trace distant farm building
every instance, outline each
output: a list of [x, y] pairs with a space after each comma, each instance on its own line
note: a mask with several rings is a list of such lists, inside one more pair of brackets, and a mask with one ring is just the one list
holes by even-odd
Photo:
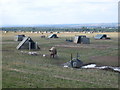
[[48, 36], [48, 38], [58, 38], [57, 34], [50, 34], [52, 35]]
[[25, 35], [16, 35], [14, 38], [15, 41], [22, 41], [25, 37]]
[[80, 36], [75, 36], [74, 41], [74, 43], [86, 44], [90, 44], [90, 39], [85, 36], [86, 35], [82, 35]]
[[98, 39], [109, 39], [111, 38], [106, 36], [108, 35], [104, 34], [98, 34], [93, 38]]
[[2, 32], [7, 33], [9, 31], [4, 31]]
[[73, 38], [69, 38], [71, 39], [66, 39], [67, 42], [73, 42]]
[[43, 35], [39, 37], [44, 38], [45, 38], [45, 35]]
[[37, 41], [36, 43], [29, 37], [25, 37], [19, 44], [16, 48], [19, 50], [20, 49], [27, 49], [31, 50], [32, 49], [36, 49], [34, 50], [40, 49], [38, 46]]

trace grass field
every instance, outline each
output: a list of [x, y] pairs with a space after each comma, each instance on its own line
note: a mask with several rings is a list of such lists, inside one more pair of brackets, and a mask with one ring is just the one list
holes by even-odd
[[[94, 40], [93, 36], [94, 36], [98, 33], [89, 34], [77, 33], [60, 33], [57, 35], [61, 38], [56, 39], [52, 39], [40, 38], [41, 37], [39, 36], [43, 34], [22, 33], [24, 34], [31, 37], [34, 41], [38, 42], [39, 46], [42, 49], [38, 51], [35, 51], [41, 54], [49, 54], [49, 49], [53, 46], [57, 47], [58, 52], [58, 56], [54, 59], [47, 57], [43, 57], [40, 55], [36, 56], [32, 56], [27, 54], [23, 54], [22, 55], [21, 50], [16, 50], [16, 46], [17, 46], [19, 42], [16, 42], [12, 39], [14, 39], [14, 35], [20, 34], [21, 33], [15, 33], [11, 32], [7, 33], [3, 33], [2, 36], [2, 75], [2, 82], [3, 88], [118, 88], [118, 73], [116, 72], [102, 70], [92, 69], [79, 69], [65, 68], [60, 65], [67, 62], [70, 60], [70, 55], [72, 52], [75, 58], [76, 56], [77, 51], [80, 55], [80, 59], [86, 64], [87, 63], [96, 63], [99, 67], [99, 65], [103, 65], [118, 66], [118, 33], [113, 32], [109, 33], [104, 33], [107, 34], [111, 37], [111, 40]], [[66, 42], [65, 39], [71, 37], [75, 36], [73, 35], [86, 35], [90, 38], [91, 44], [75, 44], [71, 42]], [[50, 35], [48, 34], [44, 34], [45, 36]], [[24, 50], [22, 51], [26, 51], [28, 50]]]

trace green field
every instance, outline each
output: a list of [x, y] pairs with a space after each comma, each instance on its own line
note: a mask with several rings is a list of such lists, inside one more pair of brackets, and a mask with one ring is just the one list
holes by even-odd
[[[57, 57], [53, 59], [48, 57], [42, 57], [41, 55], [35, 56], [30, 55], [21, 53], [21, 50], [17, 50], [16, 47], [17, 46], [19, 42], [15, 42], [14, 40], [14, 36], [3, 36], [2, 45], [2, 84], [3, 88], [118, 88], [118, 73], [116, 72], [104, 70], [90, 69], [79, 69], [65, 68], [60, 65], [67, 62], [71, 59], [70, 58], [71, 52], [75, 58], [76, 56], [77, 51], [80, 55], [80, 58], [85, 64], [90, 63], [95, 63], [99, 66], [103, 65], [118, 66], [118, 38], [116, 37], [110, 37], [113, 39], [109, 40], [94, 40], [92, 37], [90, 38], [91, 44], [75, 44], [71, 42], [67, 42], [65, 41], [66, 37], [61, 37], [57, 39], [52, 39], [40, 38], [40, 36], [31, 36], [32, 39], [38, 43], [41, 50], [34, 52], [37, 52], [41, 54], [45, 54], [49, 55], [49, 51], [48, 51], [52, 46], [56, 47], [58, 51], [58, 55]], [[26, 50], [22, 50], [28, 52], [30, 52]]]

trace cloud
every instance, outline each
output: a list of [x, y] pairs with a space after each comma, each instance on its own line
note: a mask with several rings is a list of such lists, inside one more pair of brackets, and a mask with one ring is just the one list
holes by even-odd
[[1, 0], [0, 3], [0, 7], [2, 11], [1, 18], [2, 16], [2, 23], [3, 25], [8, 24], [56, 24], [73, 23], [81, 23], [106, 22], [116, 22], [117, 20], [117, 13], [118, 6], [117, 8], [118, 0]]

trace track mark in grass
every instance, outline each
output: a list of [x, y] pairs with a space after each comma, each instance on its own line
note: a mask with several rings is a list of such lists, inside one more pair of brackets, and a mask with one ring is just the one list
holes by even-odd
[[89, 81], [75, 79], [66, 77], [56, 75], [53, 77], [62, 79], [67, 80], [71, 80], [80, 82], [84, 82], [93, 84], [95, 82], [87, 82]]
[[27, 73], [24, 71], [20, 70], [11, 68], [10, 70], [18, 72], [20, 72]]
[[[28, 74], [32, 74], [30, 75], [35, 74], [35, 75], [38, 74], [38, 76], [41, 72], [42, 71], [34, 72], [31, 70], [26, 70], [28, 69], [24, 70], [17, 69], [11, 68], [7, 69], [13, 71], [18, 72], [26, 74], [24, 73]], [[42, 72], [42, 74], [43, 74], [43, 73]]]

